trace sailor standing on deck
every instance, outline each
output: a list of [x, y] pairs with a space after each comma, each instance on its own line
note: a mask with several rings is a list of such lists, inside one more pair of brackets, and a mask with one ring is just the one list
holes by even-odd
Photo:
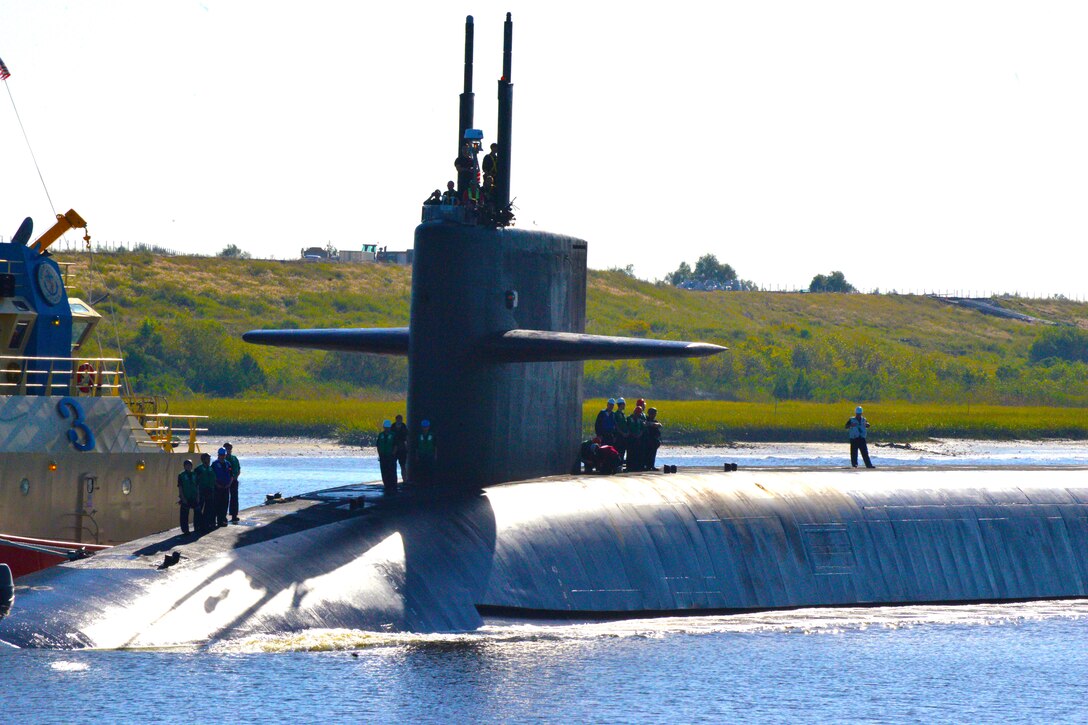
[[376, 436], [376, 445], [385, 496], [395, 494], [397, 489], [397, 465], [395, 436], [391, 429], [392, 423], [386, 419], [383, 423], [383, 430]]
[[625, 410], [626, 403], [624, 398], [621, 397], [616, 400], [616, 409], [613, 414], [615, 425], [614, 441], [612, 445], [614, 446], [619, 454], [620, 465], [621, 469], [627, 454], [627, 439], [628, 425]]
[[186, 535], [190, 534], [189, 521], [190, 509], [194, 515], [193, 528], [200, 530], [200, 515], [198, 505], [198, 483], [196, 475], [193, 469], [193, 464], [191, 460], [185, 460], [183, 464], [184, 469], [178, 476], [180, 520], [180, 526], [182, 533]]
[[198, 487], [197, 513], [194, 517], [194, 527], [200, 533], [206, 532], [214, 528], [214, 508], [215, 474], [210, 465], [210, 454], [204, 453], [200, 456], [201, 464], [194, 470]]
[[418, 475], [413, 477], [413, 481], [424, 484], [429, 484], [433, 482], [436, 466], [437, 453], [435, 437], [430, 428], [429, 420], [425, 419], [420, 424], [421, 429], [416, 439], [416, 459], [419, 468]]
[[861, 452], [866, 468], [875, 468], [870, 460], [867, 448], [867, 431], [870, 426], [869, 422], [862, 415], [863, 410], [862, 406], [857, 406], [854, 417], [848, 419], [845, 426], [848, 430], [850, 445], [851, 464], [855, 469], [858, 465], [858, 452]]
[[229, 491], [231, 483], [231, 469], [230, 464], [226, 457], [227, 452], [225, 448], [219, 448], [217, 454], [217, 460], [211, 463], [211, 468], [215, 476], [214, 505], [215, 526], [228, 526], [227, 515], [229, 499]]
[[595, 435], [601, 439], [600, 443], [607, 445], [612, 445], [615, 438], [616, 426], [614, 414], [614, 408], [616, 403], [615, 399], [610, 398], [606, 404], [606, 408], [600, 411], [597, 416], [595, 423]]
[[223, 446], [227, 453], [226, 457], [231, 469], [231, 480], [229, 492], [229, 498], [228, 511], [231, 523], [239, 523], [238, 513], [239, 509], [238, 492], [240, 468], [240, 463], [238, 458], [232, 454], [233, 448], [231, 443], [227, 442]]
[[657, 420], [657, 408], [649, 407], [647, 412], [643, 436], [644, 470], [656, 471], [656, 455], [661, 444], [662, 424]]
[[390, 429], [393, 434], [394, 440], [394, 444], [395, 456], [400, 469], [400, 476], [402, 481], [406, 481], [406, 467], [408, 448], [408, 429], [403, 419], [403, 416], [398, 414], [395, 418]]
[[627, 471], [640, 471], [645, 470], [645, 454], [642, 437], [646, 421], [645, 408], [645, 400], [641, 398], [637, 401], [633, 414], [627, 418]]

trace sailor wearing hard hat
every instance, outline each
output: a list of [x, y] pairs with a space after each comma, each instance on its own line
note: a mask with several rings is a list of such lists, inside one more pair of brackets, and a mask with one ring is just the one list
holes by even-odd
[[875, 468], [870, 460], [867, 448], [867, 431], [870, 426], [869, 422], [862, 416], [863, 408], [858, 405], [855, 410], [855, 415], [848, 420], [845, 426], [848, 431], [850, 445], [851, 465], [856, 469], [858, 465], [858, 453], [860, 450], [866, 468]]

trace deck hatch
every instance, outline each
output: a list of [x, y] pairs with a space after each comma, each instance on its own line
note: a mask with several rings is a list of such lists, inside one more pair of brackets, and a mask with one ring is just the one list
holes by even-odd
[[802, 524], [800, 528], [808, 560], [815, 574], [837, 574], [852, 573], [856, 565], [856, 561], [852, 544], [847, 528], [843, 525], [827, 524], [816, 525]]

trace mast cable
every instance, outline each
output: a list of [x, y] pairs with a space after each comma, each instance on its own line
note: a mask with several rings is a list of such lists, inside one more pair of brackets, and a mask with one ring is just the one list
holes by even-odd
[[[7, 78], [4, 83], [16, 117], [48, 202], [55, 218], [57, 216], [56, 209], [50, 194], [15, 102]], [[111, 299], [107, 298], [110, 305], [110, 315], [119, 357], [123, 358], [123, 352], [120, 341], [118, 325], [114, 319], [115, 311]], [[88, 282], [91, 286], [94, 282], [95, 274], [93, 251], [87, 237], [85, 250], [88, 254]], [[92, 333], [100, 354], [104, 351], [97, 328]], [[131, 397], [131, 389], [127, 376], [122, 378], [126, 393]], [[89, 285], [88, 292], [92, 289]]]
[[16, 105], [8, 81], [5, 79], [5, 86], [13, 107], [15, 114], [40, 180], [47, 199], [55, 217], [56, 217], [56, 211], [43, 176], [38, 163]]

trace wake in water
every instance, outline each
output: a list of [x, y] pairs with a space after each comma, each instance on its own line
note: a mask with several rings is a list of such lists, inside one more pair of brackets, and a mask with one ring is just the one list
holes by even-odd
[[571, 643], [618, 639], [655, 639], [679, 636], [701, 636], [723, 634], [771, 634], [838, 635], [878, 628], [893, 630], [921, 627], [949, 627], [1016, 626], [1023, 623], [1057, 619], [1074, 620], [1088, 618], [1088, 600], [948, 606], [868, 607], [808, 609], [735, 615], [641, 619], [604, 622], [532, 622], [492, 619], [476, 632], [431, 634], [380, 632], [339, 629], [313, 629], [286, 635], [265, 635], [218, 643], [211, 648], [213, 652], [234, 653], [320, 652], [354, 651], [393, 648], [432, 648], [437, 650], [512, 645], [527, 643]]

